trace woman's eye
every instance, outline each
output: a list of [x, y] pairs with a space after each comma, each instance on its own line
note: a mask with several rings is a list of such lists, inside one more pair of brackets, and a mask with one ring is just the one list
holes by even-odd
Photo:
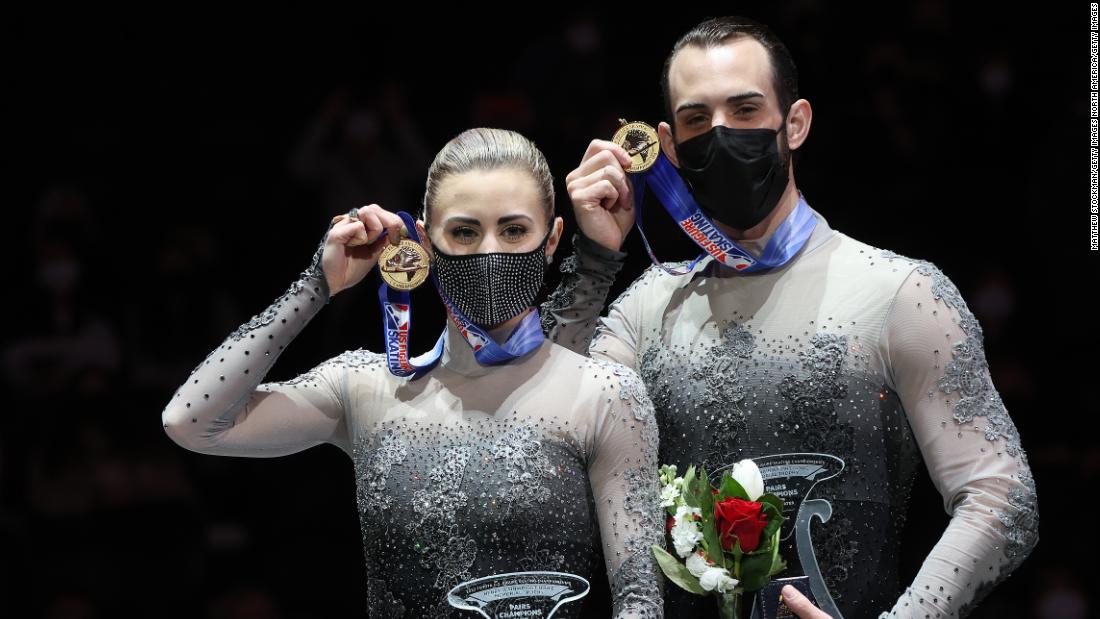
[[452, 238], [461, 243], [468, 243], [473, 241], [477, 234], [476, 231], [471, 228], [465, 227], [459, 227], [461, 228], [456, 228], [451, 231]]
[[519, 240], [527, 233], [527, 229], [522, 226], [515, 225], [511, 226], [508, 226], [502, 231], [505, 238], [511, 241]]

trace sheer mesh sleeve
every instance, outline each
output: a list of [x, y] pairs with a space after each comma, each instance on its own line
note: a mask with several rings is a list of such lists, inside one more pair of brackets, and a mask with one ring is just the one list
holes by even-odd
[[288, 382], [260, 384], [284, 349], [329, 300], [329, 291], [320, 264], [323, 240], [311, 264], [280, 298], [232, 333], [195, 368], [183, 385], [179, 387], [162, 413], [162, 422], [166, 432], [176, 443], [190, 450], [206, 454], [257, 457], [272, 457], [294, 453], [324, 442], [336, 444], [347, 453], [350, 449], [345, 427], [342, 388], [344, 373], [341, 365], [328, 362]]
[[623, 266], [627, 254], [608, 250], [577, 231], [573, 238], [574, 254], [565, 259], [561, 265], [562, 280], [558, 287], [540, 307], [543, 329], [549, 339], [579, 354], [587, 355], [590, 341], [614, 279]]
[[930, 475], [951, 518], [947, 528], [922, 565], [916, 577], [886, 617], [964, 616], [998, 583], [1009, 575], [1025, 558], [1038, 541], [1038, 521], [1036, 489], [1018, 433], [991, 380], [983, 346], [982, 330], [952, 282], [930, 263], [919, 263], [902, 285], [887, 320], [881, 342], [887, 377], [899, 394]]
[[620, 364], [594, 359], [588, 362], [605, 386], [600, 396], [604, 403], [592, 425], [594, 429], [590, 440], [588, 472], [597, 510], [615, 617], [663, 617], [662, 576], [650, 547], [654, 544], [663, 544], [664, 521], [659, 503], [657, 450], [658, 437], [653, 405], [647, 397], [642, 382], [634, 372]]
[[590, 352], [592, 356], [620, 363], [632, 369], [637, 369], [639, 352], [641, 352], [643, 328], [645, 293], [650, 290], [656, 280], [663, 272], [656, 265], [652, 265], [627, 288], [610, 307], [607, 316], [599, 319], [590, 347]]

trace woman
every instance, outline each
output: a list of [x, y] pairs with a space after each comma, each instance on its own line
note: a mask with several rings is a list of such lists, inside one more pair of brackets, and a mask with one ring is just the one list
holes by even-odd
[[[445, 594], [457, 584], [493, 574], [535, 570], [573, 573], [592, 580], [601, 549], [611, 586], [614, 617], [653, 617], [662, 614], [658, 577], [648, 546], [664, 542], [656, 489], [656, 427], [651, 406], [637, 377], [624, 367], [582, 357], [542, 339], [534, 298], [561, 236], [562, 219], [554, 217], [552, 180], [544, 157], [531, 142], [514, 132], [475, 128], [457, 136], [438, 153], [429, 171], [420, 236], [427, 234], [441, 293], [471, 322], [484, 328], [495, 344], [513, 352], [513, 359], [488, 365], [452, 317], [444, 331], [442, 357], [416, 377], [398, 377], [388, 369], [386, 355], [360, 350], [346, 352], [285, 383], [260, 383], [278, 355], [334, 295], [360, 282], [375, 265], [382, 250], [401, 235], [403, 219], [374, 204], [336, 220], [308, 268], [283, 297], [237, 330], [196, 368], [162, 413], [165, 430], [181, 446], [206, 454], [269, 457], [293, 453], [324, 442], [339, 446], [353, 459], [368, 575], [368, 606], [373, 616], [465, 616], [448, 605]], [[555, 616], [606, 615], [607, 609], [584, 608], [584, 599], [562, 606]]]

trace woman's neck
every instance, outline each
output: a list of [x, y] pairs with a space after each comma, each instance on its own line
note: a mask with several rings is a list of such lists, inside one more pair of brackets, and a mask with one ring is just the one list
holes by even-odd
[[498, 325], [491, 327], [484, 327], [485, 331], [499, 344], [503, 344], [532, 309], [529, 308], [516, 316]]

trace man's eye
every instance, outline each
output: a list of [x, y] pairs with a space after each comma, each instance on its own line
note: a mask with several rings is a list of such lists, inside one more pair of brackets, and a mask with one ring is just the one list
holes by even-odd
[[686, 122], [687, 125], [697, 125], [706, 118], [702, 115], [696, 115], [689, 118]]
[[503, 231], [504, 237], [509, 240], [519, 240], [527, 233], [527, 229], [525, 227], [517, 225], [510, 226], [507, 226]]
[[742, 107], [737, 110], [737, 114], [742, 115], [747, 115], [757, 111], [757, 108], [752, 106], [745, 106], [747, 107]]

